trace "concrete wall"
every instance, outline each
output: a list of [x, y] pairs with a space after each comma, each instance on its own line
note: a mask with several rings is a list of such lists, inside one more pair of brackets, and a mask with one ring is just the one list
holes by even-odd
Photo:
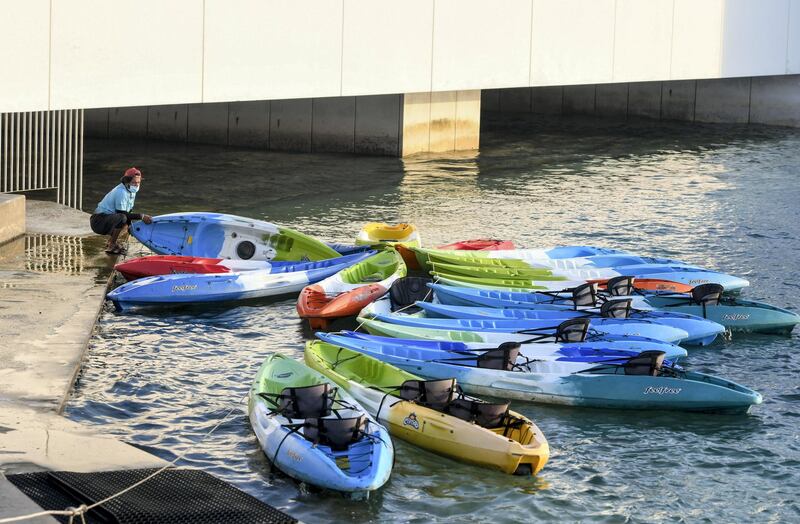
[[191, 104], [125, 108], [86, 109], [86, 135], [92, 138], [129, 138], [235, 146], [280, 151], [313, 152], [338, 152], [396, 156], [401, 153], [402, 114], [403, 95], [318, 98], [202, 104]]
[[[500, 4], [487, 0], [296, 0], [114, 0], [28, 0], [24, 2], [0, 2], [0, 112], [77, 108], [122, 107], [379, 95], [398, 93], [461, 91], [500, 88], [764, 76], [800, 73], [800, 0], [506, 0]], [[159, 116], [158, 129], [171, 135], [177, 132]], [[213, 112], [194, 117], [215, 119]]]
[[800, 75], [782, 75], [745, 78], [665, 81], [554, 87], [541, 87], [527, 88], [528, 93], [521, 93], [520, 89], [486, 90], [482, 93], [484, 109], [489, 111], [512, 112], [530, 112], [538, 114], [576, 114], [622, 118], [644, 118], [721, 123], [753, 123], [800, 127]]
[[480, 91], [455, 91], [447, 92], [295, 99], [266, 101], [156, 106], [140, 108], [111, 108], [86, 110], [86, 134], [93, 138], [117, 138], [121, 137], [234, 146], [280, 151], [311, 152], [333, 152], [393, 156], [407, 155], [417, 153], [477, 149], [479, 144], [481, 97]]
[[454, 91], [450, 92], [418, 93], [406, 94], [404, 98], [402, 156], [423, 152], [438, 152], [477, 149], [479, 144], [481, 96], [479, 91]]
[[7, 242], [25, 234], [26, 226], [25, 209], [25, 196], [21, 195], [4, 194], [0, 194], [0, 244]]

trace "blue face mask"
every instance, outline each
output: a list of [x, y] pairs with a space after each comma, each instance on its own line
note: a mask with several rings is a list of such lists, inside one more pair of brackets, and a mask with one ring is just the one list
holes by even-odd
[[137, 193], [139, 189], [139, 186], [134, 186], [130, 185], [129, 187], [128, 185], [128, 191], [133, 194]]

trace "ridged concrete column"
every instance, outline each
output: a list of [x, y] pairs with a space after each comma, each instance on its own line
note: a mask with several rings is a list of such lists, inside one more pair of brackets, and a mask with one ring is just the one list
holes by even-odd
[[481, 94], [480, 90], [461, 91], [410, 93], [403, 95], [402, 156], [426, 152], [440, 152], [479, 149]]

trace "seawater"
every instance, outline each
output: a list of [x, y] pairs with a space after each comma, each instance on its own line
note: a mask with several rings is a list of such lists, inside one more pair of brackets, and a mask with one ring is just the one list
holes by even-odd
[[[250, 428], [242, 400], [261, 361], [274, 351], [300, 358], [309, 332], [302, 327], [291, 299], [120, 315], [109, 307], [102, 315], [66, 414], [169, 460], [186, 451], [180, 465], [202, 468], [305, 521], [446, 522], [596, 521], [601, 522], [787, 522], [800, 520], [800, 396], [798, 336], [736, 335], [704, 349], [691, 348], [686, 364], [693, 370], [717, 374], [756, 389], [764, 395], [764, 403], [741, 416], [566, 408], [514, 402], [513, 408], [532, 418], [543, 430], [552, 448], [551, 460], [537, 478], [514, 477], [461, 464], [396, 441], [397, 462], [390, 482], [366, 502], [350, 502], [337, 495], [309, 490], [270, 468]], [[270, 220], [331, 241], [350, 242], [365, 221], [415, 222], [426, 245], [480, 237], [510, 238], [522, 247], [589, 243], [679, 259], [747, 277], [752, 282], [744, 297], [800, 310], [800, 132], [792, 129], [574, 120], [551, 120], [492, 115], [485, 119], [480, 152], [420, 156], [406, 159], [272, 153], [209, 147], [105, 141], [88, 143], [86, 208], [102, 197], [128, 165], [138, 165], [146, 176], [135, 207], [150, 214], [194, 210], [220, 211]], [[233, 408], [233, 415], [206, 440], [200, 440]]]

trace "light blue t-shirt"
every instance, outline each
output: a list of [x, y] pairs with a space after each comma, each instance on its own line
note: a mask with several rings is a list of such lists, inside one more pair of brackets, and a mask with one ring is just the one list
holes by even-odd
[[110, 214], [114, 213], [118, 210], [129, 212], [133, 209], [136, 194], [128, 190], [124, 184], [120, 183], [105, 195], [96, 208], [95, 213]]

